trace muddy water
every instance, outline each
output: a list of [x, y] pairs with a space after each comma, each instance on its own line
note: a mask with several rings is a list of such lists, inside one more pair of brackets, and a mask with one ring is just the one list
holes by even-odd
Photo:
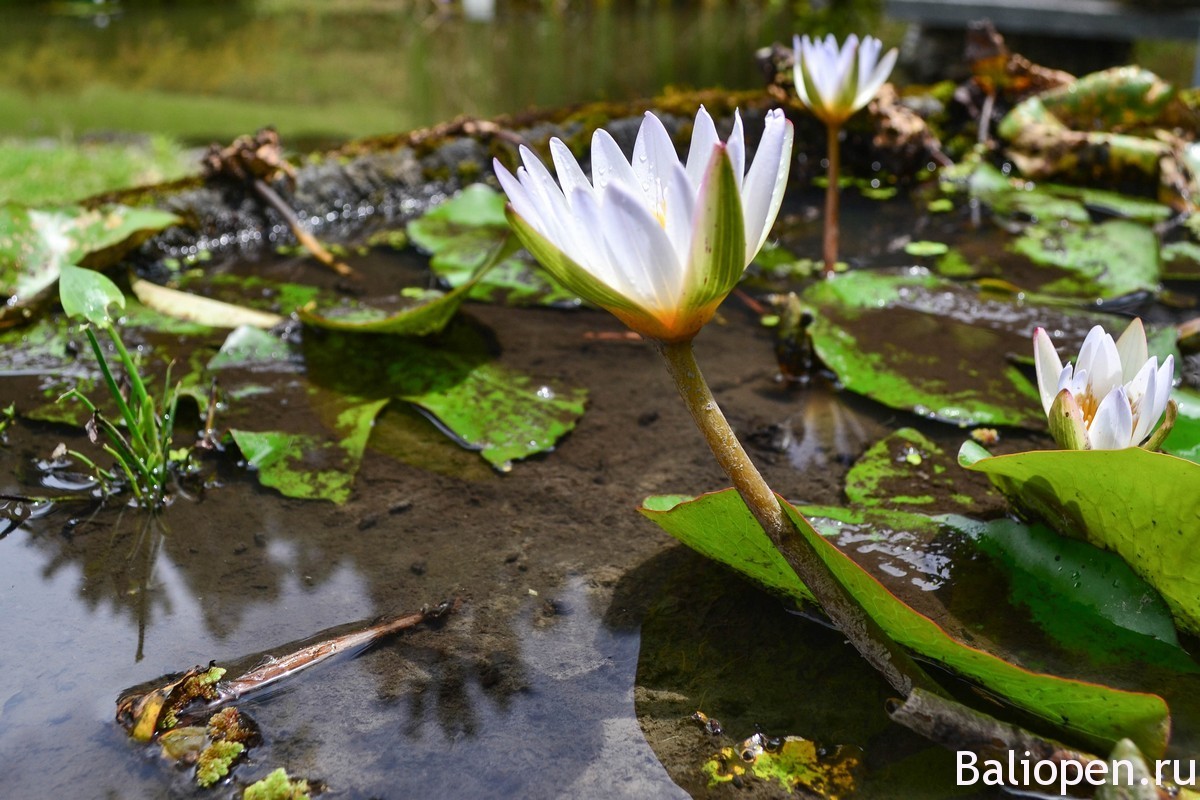
[[[541, 380], [589, 388], [589, 410], [556, 450], [496, 475], [417, 417], [392, 408], [382, 419], [346, 506], [287, 500], [259, 486], [229, 456], [210, 465], [211, 486], [198, 501], [178, 500], [151, 529], [133, 512], [57, 509], [0, 539], [0, 586], [4, 586], [0, 696], [0, 797], [202, 797], [187, 777], [129, 740], [113, 722], [114, 700], [124, 688], [213, 659], [237, 672], [267, 653], [284, 653], [315, 633], [457, 597], [461, 610], [438, 626], [406, 633], [353, 658], [327, 663], [246, 705], [266, 740], [235, 773], [241, 785], [278, 768], [324, 782], [339, 797], [678, 797], [709, 794], [699, 766], [716, 749], [761, 729], [860, 749], [867, 755], [862, 797], [955, 797], [953, 757], [889, 722], [883, 709], [890, 692], [839, 635], [683, 549], [632, 509], [648, 494], [718, 490], [726, 485], [649, 347], [595, 336], [620, 331], [613, 319], [593, 311], [518, 310], [475, 305], [465, 312], [494, 334], [502, 363]], [[798, 502], [839, 504], [846, 466], [872, 442], [900, 425], [916, 425], [953, 452], [963, 433], [817, 385], [803, 391], [777, 383], [771, 334], [734, 298], [697, 341], [698, 355], [723, 406], [776, 489]], [[950, 542], [863, 542], [847, 530], [842, 545], [934, 606], [983, 606], [1002, 588]], [[845, 256], [854, 264], [892, 263], [913, 219], [904, 200], [882, 207], [848, 201]], [[0, 492], [33, 492], [38, 477], [31, 465], [61, 440], [83, 444], [74, 430], [17, 424], [0, 452]], [[428, 470], [406, 465], [382, 453], [384, 443], [416, 432]], [[697, 708], [723, 721], [727, 736], [716, 740], [687, 719]], [[817, 227], [798, 224], [788, 244], [816, 253]], [[1170, 702], [1198, 695], [1194, 681], [1178, 681]], [[782, 789], [759, 782], [753, 796], [782, 796]], [[225, 785], [206, 796], [231, 797], [240, 791]], [[997, 637], [1021, 621], [995, 621]], [[713, 796], [748, 794], [726, 785]], [[806, 218], [803, 205], [788, 210], [793, 220]]]

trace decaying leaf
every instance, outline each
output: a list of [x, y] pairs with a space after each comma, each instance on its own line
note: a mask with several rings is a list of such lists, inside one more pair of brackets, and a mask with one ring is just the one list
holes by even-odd
[[836, 800], [853, 795], [862, 763], [862, 752], [857, 748], [844, 745], [828, 748], [798, 736], [774, 738], [757, 733], [735, 746], [723, 748], [702, 766], [711, 786], [729, 782], [742, 787], [750, 778], [776, 782], [789, 792], [799, 792], [800, 796]]

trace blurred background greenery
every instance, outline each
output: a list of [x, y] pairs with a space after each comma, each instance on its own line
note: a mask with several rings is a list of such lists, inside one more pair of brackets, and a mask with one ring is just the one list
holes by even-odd
[[147, 0], [0, 2], [0, 198], [49, 203], [123, 185], [169, 179], [192, 170], [194, 148], [274, 124], [289, 147], [301, 150], [359, 136], [408, 130], [466, 114], [485, 117], [532, 107], [651, 96], [670, 86], [744, 88], [763, 84], [752, 54], [760, 46], [789, 41], [793, 32], [872, 32], [890, 45], [899, 45], [906, 26], [883, 18], [882, 0], [691, 0], [499, 0], [487, 15], [488, 0]]

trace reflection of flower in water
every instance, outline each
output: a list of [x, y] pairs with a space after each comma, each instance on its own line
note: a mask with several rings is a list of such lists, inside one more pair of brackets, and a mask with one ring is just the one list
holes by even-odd
[[786, 454], [789, 462], [796, 470], [803, 471], [836, 465], [847, 466], [855, 460], [874, 434], [868, 427], [877, 428], [870, 418], [860, 414], [849, 405], [845, 394], [811, 387], [797, 399], [802, 405], [799, 423], [791, 420], [771, 428], [766, 445], [770, 449]]

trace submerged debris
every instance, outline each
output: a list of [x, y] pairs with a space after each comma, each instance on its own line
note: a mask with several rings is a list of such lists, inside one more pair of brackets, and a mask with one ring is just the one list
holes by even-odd
[[799, 789], [806, 796], [835, 800], [850, 796], [855, 791], [862, 764], [862, 753], [858, 748], [844, 745], [828, 748], [798, 736], [775, 738], [757, 733], [737, 745], [723, 748], [702, 766], [711, 786], [727, 782], [740, 787], [755, 779], [777, 782], [790, 792]]
[[[455, 599], [430, 608], [311, 644], [282, 657], [264, 659], [257, 667], [233, 680], [221, 681], [227, 670], [212, 664], [168, 676], [160, 683], [128, 690], [118, 698], [116, 719], [135, 741], [159, 744], [166, 759], [183, 766], [195, 766], [194, 780], [202, 787], [211, 786], [229, 774], [235, 762], [262, 739], [258, 726], [248, 715], [230, 704], [337, 655], [356, 654], [382, 638], [450, 614], [458, 607]], [[290, 782], [281, 769], [282, 777], [268, 776], [253, 796], [263, 798], [307, 798], [310, 787], [306, 781]], [[288, 787], [292, 793], [282, 793]]]

